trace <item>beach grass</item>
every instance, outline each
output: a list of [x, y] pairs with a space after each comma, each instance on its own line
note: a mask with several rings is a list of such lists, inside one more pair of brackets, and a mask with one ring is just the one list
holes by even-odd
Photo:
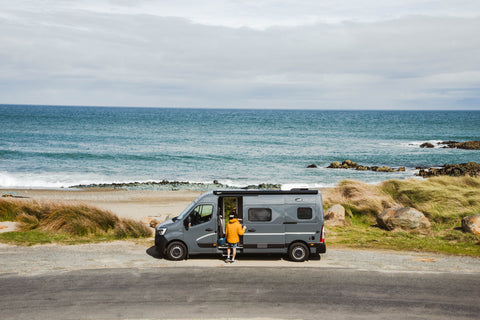
[[64, 204], [53, 202], [40, 202], [29, 200], [8, 200], [0, 199], [0, 221], [15, 221], [19, 223], [19, 231], [0, 234], [0, 241], [28, 245], [47, 243], [80, 243], [106, 241], [130, 238], [143, 238], [151, 236], [151, 230], [140, 222], [130, 219], [120, 218], [111, 212], [82, 204]]
[[[439, 252], [443, 253], [480, 256], [480, 235], [464, 233], [461, 229], [461, 219], [466, 216], [480, 213], [480, 177], [435, 177], [427, 179], [389, 180], [377, 185], [370, 185], [357, 181], [347, 180], [343, 181], [336, 187], [324, 192], [324, 204], [326, 208], [338, 203], [345, 206], [348, 226], [342, 227], [327, 227], [326, 239], [330, 244], [358, 248], [376, 248], [402, 250]], [[394, 206], [412, 207], [424, 213], [433, 225], [429, 233], [389, 231], [383, 230], [376, 226], [376, 216], [384, 210]]]

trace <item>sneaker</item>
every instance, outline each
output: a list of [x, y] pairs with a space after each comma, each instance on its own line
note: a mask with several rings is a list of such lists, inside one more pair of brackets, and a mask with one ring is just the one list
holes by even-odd
[[228, 257], [225, 261], [225, 263], [227, 263], [231, 262], [231, 261]]
[[234, 260], [229, 260], [230, 263], [234, 263], [236, 261]]

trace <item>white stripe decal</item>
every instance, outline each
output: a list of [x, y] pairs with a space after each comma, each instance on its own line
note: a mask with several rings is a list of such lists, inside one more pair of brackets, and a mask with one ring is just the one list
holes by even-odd
[[209, 233], [211, 234], [207, 234], [196, 239], [197, 242], [202, 239], [212, 235], [216, 235], [216, 233]]
[[[313, 235], [317, 233], [313, 232], [295, 232], [275, 233], [260, 233], [252, 232], [248, 233], [248, 232], [243, 235], [249, 235], [268, 236], [273, 235], [277, 236], [288, 235]], [[216, 235], [216, 233], [210, 233], [205, 235], [204, 235], [196, 239], [196, 241], [198, 241], [202, 239], [212, 235]]]
[[258, 235], [262, 236], [273, 235], [313, 235], [317, 233], [313, 232], [294, 232], [276, 233], [264, 233], [248, 232], [250, 233], [245, 233], [244, 236], [247, 235]]

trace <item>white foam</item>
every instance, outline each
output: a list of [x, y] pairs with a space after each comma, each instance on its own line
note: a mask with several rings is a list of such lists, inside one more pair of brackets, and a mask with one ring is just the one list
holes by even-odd
[[420, 148], [420, 144], [421, 145], [425, 143], [429, 143], [433, 145], [435, 146], [433, 147], [437, 147], [440, 145], [438, 144], [444, 141], [440, 140], [423, 140], [421, 141], [413, 141], [402, 143], [401, 145], [405, 147], [414, 148]]

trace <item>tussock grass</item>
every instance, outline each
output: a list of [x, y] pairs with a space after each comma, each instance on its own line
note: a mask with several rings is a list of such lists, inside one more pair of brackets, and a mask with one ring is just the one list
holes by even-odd
[[[349, 215], [349, 224], [345, 227], [327, 227], [327, 240], [331, 243], [353, 247], [376, 248], [384, 248], [404, 250], [416, 250], [480, 256], [480, 236], [461, 232], [461, 219], [466, 216], [480, 213], [480, 177], [457, 177], [443, 176], [426, 179], [390, 180], [384, 182], [377, 186], [349, 180], [342, 181], [336, 188], [326, 190], [323, 194], [324, 204], [327, 208], [338, 203], [343, 205]], [[412, 207], [424, 213], [432, 223], [432, 228], [428, 234], [424, 235], [413, 232], [391, 232], [382, 230], [376, 227], [375, 217], [385, 209], [394, 206]]]
[[393, 180], [387, 181], [381, 184], [382, 190], [391, 195], [394, 200], [404, 206], [412, 207], [424, 213], [433, 222], [444, 224], [454, 224], [466, 216], [480, 213], [480, 178], [468, 177], [444, 177], [436, 177], [423, 180], [412, 179], [400, 181], [401, 180]]
[[395, 206], [399, 206], [399, 204], [395, 202], [391, 195], [383, 191], [379, 186], [371, 185], [359, 181], [351, 180], [345, 180], [340, 182], [337, 187], [329, 190], [324, 194], [323, 198], [325, 207], [329, 207], [335, 204], [341, 204], [345, 207], [347, 215], [376, 215], [385, 209]]
[[[28, 200], [12, 200], [0, 199], [0, 221], [16, 221], [20, 223], [20, 229], [24, 234], [17, 232], [14, 235], [20, 243], [26, 242], [30, 244], [30, 240], [37, 239], [38, 243], [46, 243], [45, 238], [58, 239], [64, 239], [64, 237], [72, 237], [83, 243], [87, 237], [96, 241], [99, 239], [111, 240], [118, 239], [147, 237], [151, 236], [151, 232], [149, 228], [141, 223], [130, 219], [120, 218], [111, 212], [99, 209], [95, 207], [82, 204], [65, 204], [50, 202], [40, 202]], [[7, 239], [13, 235], [2, 234], [0, 239]]]

